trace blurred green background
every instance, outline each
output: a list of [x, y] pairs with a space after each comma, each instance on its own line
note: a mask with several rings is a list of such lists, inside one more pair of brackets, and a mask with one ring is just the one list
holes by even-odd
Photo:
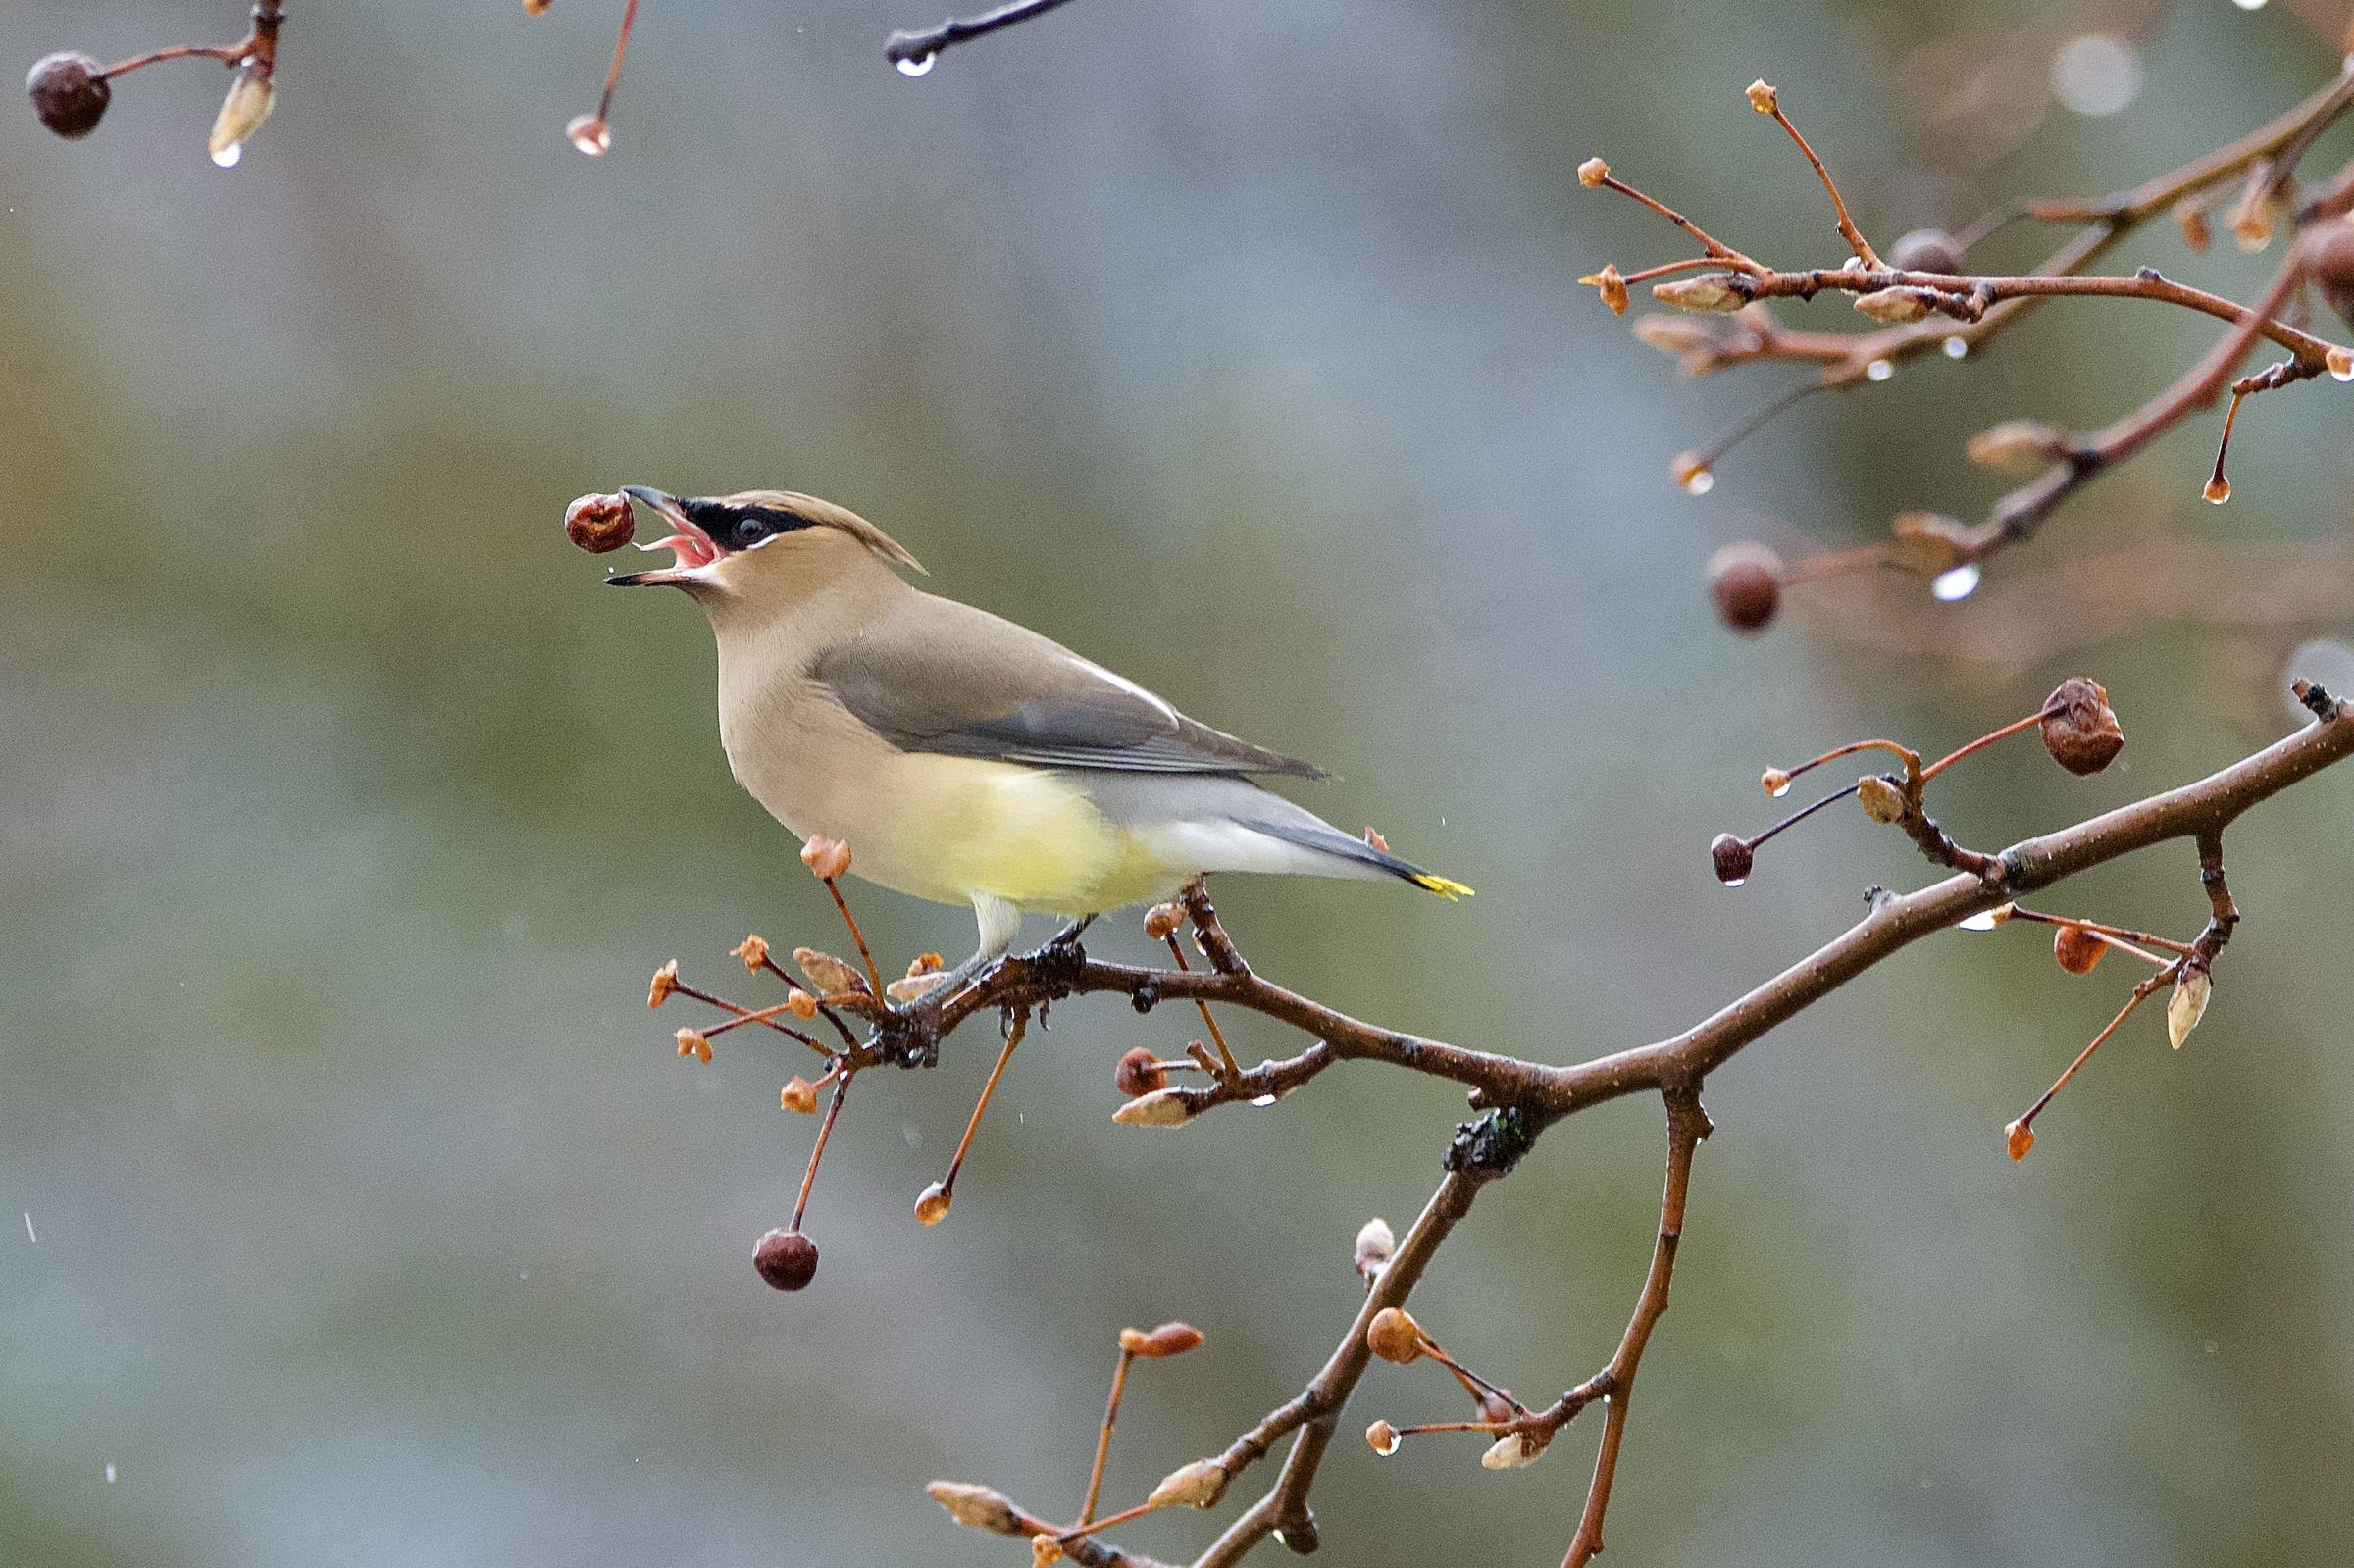
[[[1766, 821], [1758, 770], [1868, 733], [1943, 749], [2024, 711], [2072, 672], [2107, 682], [2133, 741], [2120, 767], [2078, 782], [2014, 743], [1954, 778], [1942, 817], [1991, 845], [2200, 775], [2295, 724], [2279, 694], [2292, 648], [2347, 662], [2349, 395], [2323, 381], [2251, 407], [2224, 511], [2197, 504], [2218, 420], [2202, 417], [2090, 492], [1959, 606], [1898, 582], [1816, 593], [1754, 642], [1709, 619], [1701, 567], [1729, 538], [1864, 540], [1906, 505], [1976, 515], [2000, 484], [1960, 458], [1967, 433], [2017, 413], [2090, 426], [2135, 405], [2216, 336], [2212, 322], [2130, 303], [2058, 303], [1985, 355], [1802, 407], [1686, 498], [1665, 469], [1791, 379], [1770, 367], [1689, 384], [1572, 280], [1680, 254], [1663, 225], [1571, 177], [1591, 153], [1753, 251], [1795, 265], [1842, 258], [1809, 172], [1739, 95], [1769, 77], [1880, 237], [2020, 195], [2118, 189], [2275, 115], [2335, 70], [2343, 7], [2123, 4], [1634, 6], [1500, 0], [1090, 0], [900, 78], [880, 44], [921, 7], [707, 0], [647, 6], [600, 162], [558, 133], [595, 96], [618, 4], [290, 6], [278, 113], [232, 175], [203, 157], [222, 72], [188, 63], [129, 78], [87, 144], [0, 115], [0, 483], [11, 515], [0, 655], [0, 1562], [40, 1566], [1012, 1563], [1022, 1546], [957, 1532], [918, 1490], [934, 1475], [992, 1482], [1049, 1513], [1075, 1508], [1119, 1326], [1190, 1318], [1206, 1348], [1134, 1380], [1108, 1494], [1124, 1502], [1298, 1388], [1353, 1310], [1352, 1234], [1427, 1196], [1459, 1094], [1367, 1069], [1171, 1136], [1112, 1127], [1114, 1058], [1189, 1037], [1182, 1013], [1075, 1002], [1017, 1059], [946, 1226], [913, 1225], [989, 1064], [986, 1029], [953, 1039], [940, 1070], [862, 1085], [816, 1191], [817, 1287], [784, 1298], [749, 1269], [752, 1239], [787, 1215], [812, 1125], [775, 1109], [794, 1058], [733, 1035], [708, 1068], [678, 1060], [642, 987], [660, 960], [744, 995], [737, 939], [837, 940], [793, 841], [732, 784], [714, 733], [708, 632], [683, 600], [605, 594], [557, 523], [582, 490], [792, 485], [864, 510], [928, 561], [938, 588], [1037, 625], [1215, 722], [1336, 770], [1299, 797], [1481, 890], [1459, 908], [1364, 885], [1229, 884], [1219, 901], [1260, 968], [1356, 1014], [1559, 1062], [1677, 1029], [1848, 924], [1868, 883], [1919, 885], [1926, 868], [1844, 811], [1776, 845], [1737, 894], [1709, 878], [1708, 838]], [[2343, 1562], [2354, 1483], [2354, 1071], [2344, 1049], [2350, 774], [2303, 786], [2233, 833], [2232, 883], [2249, 914], [2204, 1029], [2178, 1056], [2138, 1021], [2058, 1103], [2021, 1166], [1999, 1133], [2115, 1006], [2121, 976], [2063, 977], [2032, 930], [1935, 940], [1870, 976], [1716, 1076], [1675, 1300], [1647, 1364], [1611, 1528], [1612, 1562], [1749, 1565]], [[1545, 1398], [1599, 1366], [1625, 1321], [1656, 1218], [1661, 1118], [1634, 1101], [1577, 1119], [1480, 1202], [1414, 1306], [1472, 1365]], [[1534, 1469], [1490, 1476], [1471, 1438], [1369, 1454], [1361, 1425], [1458, 1415], [1438, 1373], [1379, 1367], [1346, 1416], [1318, 1498], [1328, 1563], [1555, 1562], [1571, 1533], [1594, 1433], [1578, 1428]], [[0, 62], [230, 35], [235, 5], [19, 0], [0, 15]], [[2188, 935], [2204, 913], [2186, 847], [2105, 870], [2047, 902]], [[970, 916], [868, 889], [859, 901], [887, 954], [964, 949]], [[2118, 253], [2246, 297], [2277, 258], [2191, 254], [2163, 223]], [[2113, 39], [2092, 108], [2054, 103], [2053, 63], [2084, 34]], [[1188, 1513], [1122, 1538], [1175, 1558], [1218, 1527]], [[2007, 233], [1985, 255], [2023, 266], [2038, 236]], [[1100, 949], [1150, 955], [1127, 918]], [[1243, 1050], [1295, 1043], [1237, 1020]]]

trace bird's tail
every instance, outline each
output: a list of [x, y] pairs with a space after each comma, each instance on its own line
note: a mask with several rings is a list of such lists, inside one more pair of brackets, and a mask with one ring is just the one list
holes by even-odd
[[1432, 873], [1320, 822], [1311, 825], [1251, 820], [1238, 823], [1240, 827], [1298, 846], [1347, 859], [1396, 877], [1452, 902], [1472, 895], [1474, 890], [1464, 884]]

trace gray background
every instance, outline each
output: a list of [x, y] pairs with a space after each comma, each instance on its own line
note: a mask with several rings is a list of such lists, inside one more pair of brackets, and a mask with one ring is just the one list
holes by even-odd
[[[1559, 1062], [1674, 1030], [1848, 924], [1868, 882], [1917, 885], [1926, 868], [1845, 810], [1775, 849], [1737, 894], [1707, 876], [1709, 836], [1766, 821], [1758, 769], [1865, 733], [1958, 744], [2082, 670], [2108, 682], [2132, 738], [2125, 766], [2076, 782], [2018, 742], [1953, 779], [1941, 815], [1990, 845], [2199, 775], [2281, 732], [2287, 651], [2345, 622], [2131, 597], [2184, 561], [2168, 539], [2225, 548], [2216, 573], [2346, 561], [2346, 393], [2326, 382], [2260, 401], [2241, 424], [2230, 507], [2199, 506], [2213, 416], [2103, 483], [1955, 608], [1898, 582], [1814, 595], [1769, 638], [1739, 641], [1708, 619], [1701, 565], [1727, 538], [1862, 540], [1908, 504], [1975, 514], [1999, 485], [1958, 456], [1968, 432], [2018, 412], [2089, 426], [2135, 404], [2215, 337], [2213, 324], [2135, 303], [2061, 303], [1987, 357], [1806, 406], [1687, 499], [1665, 467], [1791, 379], [1785, 370], [1685, 383], [1572, 280], [1679, 254], [1663, 225], [1572, 179], [1592, 152], [1754, 251], [1797, 265], [1842, 258], [1810, 174], [1739, 93], [1771, 77], [1880, 237], [2020, 193], [2116, 189], [2255, 125], [2326, 80], [2336, 51], [2277, 6], [1655, 7], [1420, 0], [1089, 0], [903, 80], [880, 63], [893, 6], [662, 1], [647, 7], [601, 163], [558, 134], [595, 96], [617, 4], [293, 6], [277, 115], [232, 175], [202, 156], [222, 73], [187, 63], [129, 79], [85, 145], [0, 114], [0, 486], [10, 521], [0, 632], [0, 1561], [50, 1565], [1011, 1564], [1022, 1547], [954, 1531], [918, 1489], [936, 1474], [995, 1482], [1049, 1512], [1075, 1507], [1119, 1325], [1190, 1318], [1206, 1348], [1138, 1374], [1112, 1461], [1114, 1500], [1224, 1441], [1308, 1374], [1351, 1312], [1350, 1236], [1426, 1196], [1458, 1094], [1364, 1069], [1172, 1136], [1111, 1127], [1113, 1058], [1191, 1034], [1182, 1014], [1075, 1003], [1017, 1061], [946, 1226], [911, 1223], [988, 1066], [986, 1030], [954, 1040], [940, 1071], [862, 1084], [816, 1193], [817, 1288], [778, 1297], [747, 1267], [752, 1239], [787, 1214], [811, 1128], [773, 1103], [793, 1058], [731, 1036], [710, 1068], [678, 1061], [641, 989], [658, 961], [754, 994], [725, 951], [744, 934], [835, 942], [831, 910], [718, 752], [707, 631], [685, 602], [606, 594], [555, 527], [569, 496], [638, 481], [692, 492], [787, 483], [859, 507], [924, 556], [940, 589], [1038, 625], [1220, 724], [1336, 770], [1299, 797], [1480, 888], [1459, 908], [1366, 885], [1229, 885], [1220, 901], [1262, 969], [1361, 1015]], [[1936, 940], [1879, 971], [1717, 1075], [1675, 1303], [1648, 1361], [1610, 1538], [1625, 1564], [2265, 1564], [2343, 1560], [2354, 1442], [2354, 1073], [2343, 1056], [2348, 778], [2327, 777], [2234, 833], [2232, 881], [2251, 916], [2189, 1049], [2139, 1021], [2060, 1102], [2020, 1167], [1999, 1134], [2115, 1005], [2121, 963], [2071, 981], [2029, 931]], [[1616, 1340], [1657, 1215], [1658, 1112], [1633, 1102], [1577, 1120], [1483, 1201], [1415, 1301], [1449, 1347], [1534, 1396], [1589, 1374]], [[1488, 1476], [1470, 1439], [1335, 1448], [1319, 1499], [1329, 1564], [1556, 1561], [1571, 1531], [1593, 1435], [1581, 1429], [1532, 1470]], [[0, 15], [0, 63], [229, 33], [235, 5], [19, 0]], [[2050, 902], [2188, 934], [2203, 908], [2180, 847], [2091, 876]], [[2140, 49], [2142, 92], [2112, 119], [2048, 108], [2045, 70], [2061, 38], [2105, 29]], [[1343, 1425], [1458, 1415], [1435, 1370], [1379, 1368]], [[2164, 224], [2119, 253], [2245, 296], [2275, 259], [2189, 255]], [[968, 915], [865, 892], [880, 946], [963, 950]], [[1216, 1528], [1195, 1515], [1147, 1521], [1127, 1539], [1174, 1557]], [[1131, 920], [1102, 948], [1148, 955]]]

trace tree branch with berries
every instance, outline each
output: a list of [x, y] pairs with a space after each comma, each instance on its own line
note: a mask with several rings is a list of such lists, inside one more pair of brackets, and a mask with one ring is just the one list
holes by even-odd
[[[214, 163], [228, 169], [240, 163], [245, 142], [268, 116], [274, 101], [279, 34], [283, 19], [280, 0], [256, 0], [247, 36], [228, 45], [172, 44], [110, 66], [79, 50], [57, 51], [34, 63], [26, 85], [39, 123], [61, 137], [79, 140], [94, 131], [111, 105], [114, 81], [136, 71], [170, 60], [200, 58], [222, 62], [238, 73], [207, 141]], [[925, 76], [947, 49], [980, 39], [1067, 4], [1069, 0], [1014, 0], [983, 14], [948, 20], [931, 28], [895, 30], [885, 42], [884, 59], [905, 76]], [[619, 25], [597, 108], [573, 117], [563, 129], [567, 140], [586, 156], [602, 157], [614, 146], [610, 117], [639, 11], [639, 0], [623, 0]], [[552, 11], [555, 0], [523, 0], [524, 11], [535, 17]]]
[[[2354, 324], [2354, 161], [2300, 203], [2297, 168], [2319, 134], [2354, 110], [2354, 65], [2299, 105], [2236, 140], [2129, 191], [2096, 201], [2033, 200], [1982, 220], [1958, 235], [1916, 229], [1880, 253], [1858, 228], [1830, 173], [1784, 109], [1777, 89], [1760, 79], [1746, 90], [1751, 108], [1775, 122], [1819, 178], [1848, 257], [1834, 267], [1772, 267], [1726, 243], [1592, 158], [1577, 170], [1582, 186], [1618, 193], [1659, 215], [1698, 246], [1697, 254], [1626, 272], [1612, 264], [1582, 278], [1614, 313], [1626, 314], [1637, 285], [1676, 313], [1638, 316], [1633, 332], [1696, 377], [1762, 362], [1807, 366], [1812, 372], [1714, 444], [1680, 454], [1670, 467], [1674, 481], [1694, 495], [1713, 488], [1716, 465], [1742, 441], [1808, 397], [1886, 382], [1905, 362], [1935, 355], [1964, 360], [2052, 299], [2099, 299], [2190, 309], [2230, 325], [2215, 348], [2137, 408], [2093, 432], [2073, 433], [2032, 419], [2006, 420], [1968, 439], [1970, 459], [2023, 480], [1974, 524], [1927, 509], [1898, 514], [1885, 540], [1789, 561], [1761, 542], [1732, 543], [1710, 563], [1710, 587], [1721, 621], [1756, 632], [1772, 621], [1788, 591], [1834, 575], [1886, 570], [1921, 578], [1943, 601], [1969, 597], [1990, 557], [2028, 540], [2075, 493], [2229, 391], [2229, 404], [2201, 496], [2219, 506], [2232, 495], [2224, 468], [2231, 432], [2246, 398], [2318, 379], [2354, 382], [2354, 347], [2291, 322], [2308, 285]], [[2281, 261], [2261, 297], [2245, 305], [2169, 278], [2147, 265], [2125, 275], [2093, 275], [2088, 269], [2144, 224], [2171, 212], [2195, 251], [2211, 242], [2210, 209], [2237, 183], [2225, 221], [2243, 249], [2264, 250], [2286, 226]], [[1976, 272], [1967, 254], [2005, 226], [2026, 220], [2076, 231], [2039, 266], [2021, 275]], [[1811, 300], [1841, 293], [1875, 327], [1853, 332], [1791, 329], [1774, 317], [1768, 302]], [[2240, 376], [2239, 364], [2262, 342], [2286, 355], [2267, 368]]]
[[[1106, 1539], [1136, 1517], [1175, 1508], [1215, 1509], [1246, 1473], [1269, 1464], [1273, 1480], [1192, 1559], [1190, 1568], [1228, 1568], [1270, 1540], [1305, 1553], [1320, 1541], [1309, 1495], [1345, 1410], [1375, 1362], [1436, 1365], [1470, 1411], [1407, 1422], [1376, 1418], [1363, 1433], [1377, 1454], [1398, 1454], [1408, 1439], [1476, 1436], [1486, 1469], [1519, 1469], [1542, 1460], [1583, 1413], [1599, 1407], [1601, 1430], [1562, 1567], [1578, 1568], [1600, 1553], [1639, 1370], [1669, 1304], [1700, 1146], [1714, 1127], [1701, 1099], [1710, 1075], [1766, 1035], [1915, 943], [1955, 930], [2052, 929], [2054, 958], [2068, 973], [2089, 976], [2113, 951], [2142, 970], [2092, 1040], [2001, 1136], [2010, 1158], [2023, 1159], [2056, 1093], [2161, 990], [2167, 1039], [2180, 1049], [2216, 997], [2215, 967], [2242, 919], [2224, 871], [2224, 836], [2245, 812], [2354, 753], [2354, 705], [2304, 680], [2293, 690], [2311, 720], [2300, 730], [2208, 777], [1996, 851], [1970, 847], [1928, 811], [1936, 781], [2030, 732], [2070, 774], [2099, 774], [2123, 751], [2124, 732], [2097, 682], [2065, 681], [2040, 707], [1935, 760], [1894, 739], [1861, 739], [1761, 777], [1772, 799], [1838, 762], [1875, 767], [1762, 832], [1718, 836], [1709, 853], [1716, 877], [1733, 887], [1753, 880], [1766, 844], [1846, 801], [1949, 876], [1907, 894], [1872, 889], [1868, 914], [1847, 932], [1675, 1036], [1563, 1066], [1422, 1037], [1359, 1020], [1273, 982], [1253, 969], [1199, 880], [1144, 917], [1147, 935], [1170, 949], [1168, 968], [1107, 962], [1087, 952], [1082, 921], [1042, 947], [957, 980], [927, 953], [887, 984], [841, 888], [852, 846], [812, 837], [802, 856], [830, 892], [858, 958], [796, 947], [790, 972], [754, 935], [733, 956], [785, 986], [785, 1000], [754, 1007], [686, 984], [674, 960], [654, 974], [649, 1006], [687, 996], [726, 1015], [713, 1027], [676, 1032], [679, 1054], [707, 1062], [719, 1036], [759, 1031], [820, 1057], [820, 1077], [793, 1076], [780, 1094], [785, 1110], [813, 1115], [830, 1089], [790, 1222], [759, 1239], [754, 1264], [772, 1287], [796, 1291], [814, 1283], [819, 1253], [803, 1227], [816, 1175], [853, 1079], [872, 1068], [931, 1066], [947, 1037], [976, 1018], [998, 1022], [998, 1057], [945, 1176], [918, 1195], [913, 1214], [926, 1227], [945, 1221], [985, 1109], [1033, 1020], [1082, 995], [1119, 995], [1141, 1014], [1168, 1004], [1198, 1008], [1207, 1037], [1169, 1061], [1141, 1046], [1117, 1061], [1115, 1124], [1177, 1129], [1232, 1103], [1265, 1104], [1303, 1090], [1344, 1062], [1421, 1074], [1463, 1085], [1473, 1115], [1433, 1150], [1443, 1171], [1431, 1198], [1402, 1236], [1377, 1217], [1357, 1230], [1351, 1262], [1362, 1290], [1329, 1357], [1304, 1385], [1231, 1441], [1163, 1478], [1131, 1506], [1100, 1513], [1111, 1434], [1133, 1360], [1197, 1350], [1203, 1337], [1182, 1323], [1125, 1332], [1080, 1511], [1065, 1522], [979, 1482], [941, 1480], [929, 1492], [959, 1525], [1028, 1542], [1035, 1565], [1070, 1560], [1094, 1568], [1170, 1568]], [[1584, 1110], [1633, 1094], [1659, 1098], [1666, 1137], [1657, 1240], [1626, 1326], [1610, 1358], [1548, 1403], [1532, 1405], [1452, 1355], [1407, 1309], [1407, 1297], [1485, 1187], [1508, 1177], [1542, 1136]], [[2118, 857], [2183, 840], [2192, 845], [2206, 920], [2180, 939], [2020, 902]], [[1294, 1029], [1308, 1041], [1298, 1054], [1246, 1065], [1234, 1057], [1212, 1008], [1246, 1009]], [[604, 497], [583, 497], [569, 523], [583, 547], [613, 547]]]

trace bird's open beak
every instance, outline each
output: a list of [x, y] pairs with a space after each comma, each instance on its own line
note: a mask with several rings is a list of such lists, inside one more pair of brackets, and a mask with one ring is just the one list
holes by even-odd
[[688, 516], [681, 500], [666, 493], [642, 485], [624, 485], [621, 492], [654, 511], [676, 531], [651, 543], [633, 545], [641, 552], [668, 548], [674, 552], [674, 564], [670, 569], [613, 576], [605, 580], [607, 585], [684, 585], [702, 581], [706, 570], [719, 560], [723, 552], [703, 529]]

